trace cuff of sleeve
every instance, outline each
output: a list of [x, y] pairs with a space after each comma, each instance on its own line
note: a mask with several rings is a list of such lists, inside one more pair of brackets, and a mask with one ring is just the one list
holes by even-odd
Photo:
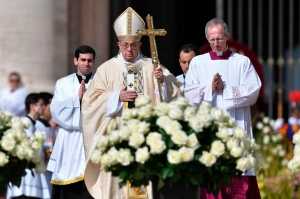
[[117, 90], [113, 92], [110, 96], [108, 100], [107, 106], [106, 108], [107, 112], [106, 113], [106, 117], [110, 117], [116, 113], [122, 108], [123, 104], [123, 102], [120, 102], [119, 99], [120, 94], [120, 90]]

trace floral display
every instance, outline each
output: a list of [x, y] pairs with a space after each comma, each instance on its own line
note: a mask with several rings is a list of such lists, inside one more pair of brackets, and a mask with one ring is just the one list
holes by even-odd
[[8, 113], [6, 113], [0, 110], [0, 174], [0, 195], [4, 195], [7, 186], [6, 185], [10, 182], [15, 185], [19, 186], [21, 181], [22, 176], [26, 175], [25, 168], [32, 169], [36, 168], [36, 172], [45, 172], [45, 166], [41, 159], [42, 151], [41, 149], [46, 137], [45, 133], [37, 130], [31, 137], [27, 137], [24, 130], [30, 126], [30, 122], [27, 118], [17, 117], [13, 117]]
[[261, 169], [256, 172], [259, 187], [262, 199], [285, 198], [293, 198], [294, 186], [294, 177], [291, 173], [291, 171], [287, 169], [288, 162], [291, 157], [292, 153], [292, 146], [290, 141], [284, 132], [282, 132], [282, 127], [276, 133], [273, 128], [274, 124], [274, 120], [273, 120], [261, 113], [255, 125], [254, 130], [256, 141], [258, 145], [257, 149], [262, 156], [264, 163]]
[[254, 139], [247, 138], [245, 130], [235, 126], [234, 118], [230, 118], [228, 113], [222, 110], [212, 107], [207, 103], [203, 101], [198, 109], [184, 98], [179, 98], [175, 101], [168, 103], [161, 103], [155, 107], [152, 106], [149, 98], [145, 96], [139, 96], [135, 102], [135, 108], [131, 109], [127, 109], [123, 111], [122, 125], [121, 128], [116, 120], [112, 120], [107, 129], [107, 134], [101, 137], [96, 148], [92, 154], [91, 161], [96, 164], [100, 164], [104, 165], [107, 172], [111, 172], [113, 176], [117, 176], [121, 179], [120, 186], [125, 186], [128, 180], [132, 186], [136, 186], [147, 185], [151, 179], [159, 179], [159, 187], [172, 184], [182, 180], [187, 186], [196, 185], [207, 188], [209, 192], [217, 193], [220, 188], [225, 184], [230, 186], [232, 177], [240, 177], [243, 171], [256, 166], [256, 159], [251, 152], [256, 146]]

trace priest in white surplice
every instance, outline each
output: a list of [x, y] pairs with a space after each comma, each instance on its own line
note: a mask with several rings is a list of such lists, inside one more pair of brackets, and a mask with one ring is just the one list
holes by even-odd
[[[103, 167], [93, 164], [89, 160], [94, 149], [98, 142], [100, 136], [106, 133], [106, 128], [108, 123], [112, 118], [116, 118], [120, 123], [122, 114], [123, 108], [130, 108], [138, 95], [147, 95], [151, 97], [153, 105], [157, 105], [159, 103], [157, 79], [161, 82], [163, 100], [167, 102], [174, 99], [182, 94], [182, 84], [165, 68], [160, 66], [153, 70], [152, 60], [144, 56], [140, 52], [140, 48], [142, 44], [140, 41], [141, 36], [136, 34], [137, 30], [145, 28], [145, 24], [141, 17], [129, 6], [117, 19], [114, 24], [114, 29], [119, 39], [118, 46], [121, 53], [104, 63], [97, 69], [94, 79], [84, 96], [82, 101], [83, 131], [85, 151], [87, 159], [87, 166], [85, 172], [85, 179], [86, 185], [92, 196], [98, 199], [152, 198], [152, 191], [148, 185], [148, 190], [142, 189], [136, 194], [133, 189], [126, 190], [126, 187], [120, 189], [118, 184], [120, 180], [116, 177], [112, 177], [110, 173], [106, 173]], [[134, 90], [129, 89], [134, 85]]]
[[25, 88], [21, 87], [21, 78], [20, 74], [16, 72], [12, 72], [11, 74], [10, 72], [8, 79], [9, 83], [9, 87], [1, 89], [0, 92], [0, 109], [4, 111], [10, 112], [13, 116], [24, 116], [26, 115], [25, 104], [25, 98], [27, 97], [28, 93], [28, 92]]
[[[231, 117], [235, 118], [236, 124], [247, 131], [248, 137], [253, 138], [250, 109], [250, 106], [256, 103], [261, 85], [261, 81], [248, 57], [230, 51], [227, 45], [227, 41], [230, 35], [226, 23], [218, 19], [212, 19], [206, 24], [205, 31], [206, 37], [211, 46], [212, 50], [208, 53], [194, 57], [190, 64], [186, 77], [185, 97], [195, 104], [199, 104], [203, 101], [209, 102], [213, 107], [217, 107], [227, 111]], [[241, 196], [241, 198], [260, 198], [254, 169], [250, 169], [243, 174], [241, 180], [233, 179], [233, 189], [227, 187], [220, 191], [218, 197], [214, 197], [212, 194], [208, 194], [205, 189], [201, 189], [201, 199], [210, 198], [236, 198], [236, 196]]]
[[94, 64], [95, 56], [95, 50], [89, 46], [83, 45], [77, 48], [75, 52], [74, 63], [77, 68], [77, 72], [57, 80], [53, 98], [50, 107], [52, 118], [53, 121], [59, 125], [56, 141], [46, 170], [53, 172], [51, 180], [53, 186], [51, 199], [92, 199], [85, 186], [84, 181], [85, 160], [81, 124], [81, 99], [86, 89], [90, 84], [94, 75], [91, 70]]

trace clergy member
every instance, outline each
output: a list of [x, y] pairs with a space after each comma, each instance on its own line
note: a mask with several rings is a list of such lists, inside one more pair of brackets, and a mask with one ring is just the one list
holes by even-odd
[[9, 75], [8, 79], [9, 83], [9, 87], [1, 89], [0, 92], [0, 110], [9, 112], [14, 116], [26, 116], [25, 101], [26, 96], [27, 98], [28, 92], [25, 88], [21, 87], [21, 76], [19, 73], [15, 72], [11, 72]]
[[94, 49], [86, 45], [82, 45], [77, 48], [75, 52], [74, 63], [77, 68], [77, 72], [57, 80], [53, 98], [50, 107], [52, 118], [53, 121], [59, 125], [57, 137], [50, 159], [48, 163], [47, 170], [53, 172], [51, 183], [53, 184], [52, 195], [51, 199], [92, 199], [85, 186], [84, 181], [85, 160], [83, 142], [81, 124], [81, 101], [83, 96], [93, 77], [92, 68], [94, 64], [95, 57], [95, 53]]
[[140, 198], [152, 198], [152, 191], [148, 185], [148, 189], [143, 189], [144, 192], [137, 196], [132, 195], [131, 191], [125, 188], [119, 189], [119, 178], [112, 177], [110, 173], [106, 173], [101, 165], [94, 165], [90, 160], [91, 155], [98, 141], [99, 137], [106, 133], [106, 129], [107, 125], [112, 118], [116, 118], [120, 123], [123, 109], [133, 106], [135, 98], [139, 95], [146, 95], [151, 97], [153, 105], [160, 103], [157, 80], [159, 80], [161, 86], [163, 101], [169, 102], [182, 94], [182, 85], [165, 67], [160, 66], [155, 69], [153, 67], [152, 60], [141, 54], [140, 49], [142, 44], [140, 41], [141, 37], [136, 33], [138, 29], [145, 29], [145, 24], [141, 17], [129, 6], [116, 20], [114, 24], [114, 29], [119, 41], [117, 44], [119, 48], [119, 54], [102, 64], [97, 70], [93, 81], [83, 97], [82, 106], [84, 144], [87, 162], [87, 166], [85, 172], [85, 179], [86, 185], [92, 196], [98, 199], [115, 199]]
[[[205, 33], [207, 39], [212, 49], [210, 52], [196, 57], [191, 61], [186, 77], [185, 97], [195, 104], [199, 104], [202, 100], [209, 103], [213, 106], [227, 111], [231, 117], [235, 119], [237, 126], [246, 130], [249, 138], [253, 138], [251, 121], [250, 106], [256, 103], [261, 85], [261, 81], [248, 57], [236, 53], [229, 50], [227, 43], [230, 36], [226, 23], [218, 19], [212, 19], [206, 24]], [[257, 182], [254, 169], [250, 169], [243, 174], [241, 180], [233, 179], [233, 189], [224, 188], [219, 194], [218, 198], [235, 198], [236, 195], [243, 196], [243, 198], [260, 198]], [[210, 198], [215, 198], [212, 194], [208, 194], [205, 189], [201, 189], [201, 199]]]
[[179, 53], [179, 63], [181, 68], [183, 72], [184, 73], [175, 77], [185, 86], [185, 77], [187, 72], [189, 68], [189, 65], [191, 61], [195, 56], [199, 55], [199, 50], [195, 45], [191, 44], [186, 44], [180, 48]]

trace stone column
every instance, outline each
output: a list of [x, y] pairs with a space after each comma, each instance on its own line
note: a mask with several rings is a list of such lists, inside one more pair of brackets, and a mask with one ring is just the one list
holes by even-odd
[[66, 29], [67, 17], [67, 0], [54, 1], [20, 0], [12, 1], [0, 1], [0, 16], [1, 20], [0, 33], [0, 59], [2, 60], [0, 66], [0, 73], [1, 77], [0, 82], [1, 87], [7, 86], [7, 76], [10, 72], [15, 71], [21, 73], [24, 85], [29, 91], [34, 92], [46, 91], [53, 92], [56, 79], [65, 75], [68, 69], [66, 64], [67, 58], [67, 33]]

